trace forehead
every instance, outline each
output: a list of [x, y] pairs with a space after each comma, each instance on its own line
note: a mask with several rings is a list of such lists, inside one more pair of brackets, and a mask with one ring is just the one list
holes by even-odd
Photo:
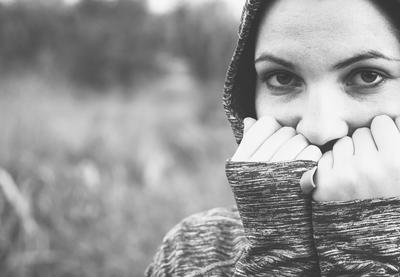
[[[290, 49], [305, 50], [324, 50], [323, 47], [333, 53], [335, 53], [331, 50], [346, 51], [351, 51], [357, 48], [365, 49], [365, 47], [377, 49], [385, 49], [389, 51], [394, 51], [398, 50], [398, 43], [390, 24], [383, 14], [369, 1], [365, 0], [278, 0], [264, 15], [261, 23], [257, 40], [256, 50], [256, 54], [265, 50], [290, 51]], [[337, 53], [341, 55], [344, 53]]]

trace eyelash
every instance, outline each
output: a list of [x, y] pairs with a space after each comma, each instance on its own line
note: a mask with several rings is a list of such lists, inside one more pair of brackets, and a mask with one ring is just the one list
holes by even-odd
[[303, 83], [303, 80], [296, 75], [288, 71], [281, 70], [279, 71], [275, 71], [269, 72], [262, 77], [262, 81], [267, 87], [269, 89], [273, 91], [280, 92], [277, 94], [283, 94], [286, 92], [292, 92], [292, 91], [297, 88], [294, 86], [275, 86], [270, 84], [269, 81], [272, 77], [275, 77], [279, 75], [280, 74], [286, 74], [291, 76], [298, 80], [295, 81], [297, 82], [299, 81]]
[[[363, 68], [358, 68], [358, 69], [351, 71], [349, 75], [349, 78], [346, 78], [347, 80], [353, 78], [358, 74], [367, 72], [369, 73], [373, 73], [377, 74], [383, 79], [381, 80], [375, 84], [367, 85], [359, 85], [358, 88], [365, 88], [367, 89], [374, 88], [384, 83], [386, 80], [391, 78], [391, 76], [387, 73], [382, 72], [382, 71], [377, 69]], [[346, 85], [348, 82], [349, 81], [346, 81]]]
[[[349, 85], [349, 88], [354, 90], [354, 89], [358, 90], [363, 89], [371, 89], [383, 84], [386, 80], [391, 78], [390, 74], [382, 72], [382, 70], [375, 69], [371, 68], [358, 68], [351, 71], [344, 80], [345, 85], [350, 84], [350, 80], [354, 78], [359, 74], [366, 73], [372, 73], [376, 74], [382, 79], [378, 82], [373, 84], [367, 85], [369, 84], [363, 85]], [[262, 77], [262, 82], [266, 85], [268, 89], [278, 92], [280, 94], [290, 93], [298, 87], [296, 86], [289, 86], [291, 85], [285, 86], [286, 85], [278, 86], [270, 85], [269, 81], [272, 77], [276, 77], [280, 74], [284, 74], [293, 77], [297, 85], [299, 82], [304, 83], [304, 81], [299, 77], [297, 75], [285, 70], [281, 70], [279, 71], [275, 71], [269, 72]]]

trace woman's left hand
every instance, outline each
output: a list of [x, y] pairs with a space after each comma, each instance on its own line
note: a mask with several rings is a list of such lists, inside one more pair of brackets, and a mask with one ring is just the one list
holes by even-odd
[[383, 115], [374, 117], [370, 128], [360, 128], [356, 130], [351, 137], [345, 137], [337, 141], [331, 151], [326, 152], [318, 162], [318, 168], [314, 178], [317, 187], [313, 195], [313, 199], [317, 201], [343, 201], [359, 199], [365, 199], [400, 196], [400, 117], [396, 118], [394, 122], [389, 116]]

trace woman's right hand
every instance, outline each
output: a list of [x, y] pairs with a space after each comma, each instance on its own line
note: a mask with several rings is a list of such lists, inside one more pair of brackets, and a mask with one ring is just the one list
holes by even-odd
[[290, 127], [282, 127], [273, 117], [265, 116], [258, 120], [248, 117], [244, 119], [244, 130], [243, 138], [234, 155], [230, 161], [268, 162], [274, 162], [300, 160], [308, 160], [317, 161], [321, 158], [322, 154], [319, 148], [314, 145], [310, 145], [306, 138], [302, 134], [297, 134], [294, 128]]
[[320, 202], [331, 201], [350, 201], [358, 199], [364, 199], [400, 197], [400, 116], [394, 120], [390, 117], [386, 115], [379, 115], [372, 119], [370, 128], [364, 127], [359, 128], [354, 131], [351, 137], [347, 136], [340, 139], [335, 143], [332, 150], [325, 153], [319, 161], [314, 180], [317, 187], [313, 194], [313, 199]]

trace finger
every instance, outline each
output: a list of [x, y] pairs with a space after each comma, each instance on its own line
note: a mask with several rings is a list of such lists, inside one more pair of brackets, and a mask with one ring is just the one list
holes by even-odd
[[333, 146], [332, 150], [333, 160], [333, 167], [335, 163], [344, 164], [353, 156], [354, 152], [353, 142], [351, 138], [347, 136], [345, 136], [337, 141]]
[[333, 157], [332, 150], [325, 152], [322, 156], [318, 163], [318, 169], [321, 169], [321, 171], [327, 170], [332, 168], [333, 166]]
[[369, 128], [364, 127], [355, 130], [352, 136], [354, 147], [354, 154], [357, 155], [369, 155], [377, 152], [377, 148], [375, 144], [375, 142], [372, 136], [371, 132]]
[[257, 149], [262, 145], [264, 141], [277, 131], [281, 126], [273, 117], [268, 116], [264, 116], [254, 123], [247, 131], [244, 135], [242, 140], [236, 152], [231, 160], [234, 161], [242, 161], [247, 160], [250, 156], [254, 154]]
[[315, 167], [308, 171], [304, 172], [300, 180], [300, 185], [302, 192], [306, 195], [310, 194], [313, 190], [317, 187], [315, 181], [314, 182], [315, 177], [315, 173], [316, 173], [317, 168], [315, 165]]
[[313, 145], [308, 145], [296, 158], [296, 160], [309, 160], [317, 162], [322, 157], [322, 153], [320, 149], [317, 146]]
[[307, 140], [303, 135], [299, 134], [298, 134], [288, 140], [285, 144], [281, 146], [273, 156], [270, 161], [272, 162], [283, 161], [287, 161], [294, 160], [299, 153], [305, 149], [308, 145], [309, 144]]
[[247, 118], [244, 118], [243, 122], [244, 126], [243, 133], [246, 134], [249, 129], [253, 126], [256, 121], [256, 120], [250, 117], [245, 117]]
[[395, 122], [395, 123], [397, 127], [399, 131], [400, 129], [400, 116], [398, 117], [396, 117]]
[[316, 201], [321, 201], [324, 197], [324, 191], [326, 191], [327, 187], [325, 186], [322, 190], [320, 186], [324, 183], [321, 180], [323, 176], [327, 176], [330, 172], [333, 166], [333, 155], [332, 150], [331, 150], [324, 153], [321, 158], [318, 162], [317, 170], [313, 176], [313, 181], [317, 188], [316, 189], [313, 194], [313, 199]]
[[250, 159], [250, 161], [269, 161], [282, 145], [285, 144], [288, 140], [296, 135], [294, 128], [288, 127], [282, 127], [262, 144], [262, 145]]
[[389, 152], [393, 151], [394, 147], [398, 147], [400, 140], [400, 134], [395, 123], [389, 116], [385, 115], [379, 115], [374, 118], [371, 124], [371, 132], [376, 145], [379, 152]]

